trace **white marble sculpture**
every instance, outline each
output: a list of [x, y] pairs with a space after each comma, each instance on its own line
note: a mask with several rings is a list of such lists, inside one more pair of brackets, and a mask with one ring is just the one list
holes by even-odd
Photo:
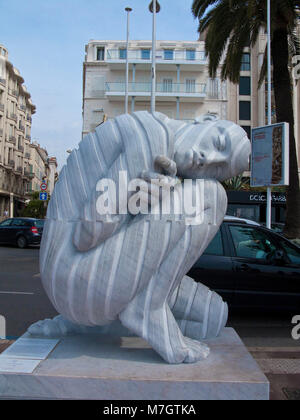
[[[250, 143], [244, 130], [232, 122], [218, 120], [211, 116], [204, 116], [191, 123], [172, 120], [160, 113], [150, 114], [146, 110], [129, 115], [122, 115], [101, 125], [81, 141], [77, 150], [73, 150], [61, 172], [49, 205], [41, 247], [40, 267], [43, 284], [48, 296], [56, 309], [61, 315], [51, 320], [40, 321], [29, 328], [30, 334], [54, 336], [98, 327], [99, 332], [120, 331], [123, 326], [133, 333], [142, 337], [169, 363], [195, 362], [207, 356], [210, 349], [199, 340], [218, 335], [227, 321], [227, 306], [218, 295], [186, 275], [213, 238], [223, 220], [227, 206], [226, 193], [219, 182], [239, 174], [248, 169]], [[99, 180], [109, 179], [115, 182], [117, 191], [120, 185], [120, 171], [127, 172], [128, 180], [143, 179], [149, 184], [153, 178], [167, 185], [173, 182], [172, 203], [182, 204], [184, 197], [179, 188], [189, 196], [199, 193], [203, 203], [192, 217], [184, 213], [177, 217], [166, 215], [127, 214], [107, 215], [99, 214], [97, 201], [101, 195], [99, 191]], [[118, 209], [128, 202], [127, 192], [120, 187]], [[141, 201], [150, 202], [155, 191], [151, 190]], [[194, 180], [187, 185], [182, 182], [188, 178]], [[197, 216], [201, 223], [192, 223]]]

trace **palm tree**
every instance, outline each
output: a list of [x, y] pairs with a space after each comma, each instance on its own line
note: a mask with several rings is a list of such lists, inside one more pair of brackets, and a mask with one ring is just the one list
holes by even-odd
[[[254, 46], [257, 40], [261, 27], [267, 28], [267, 0], [194, 0], [192, 6], [192, 12], [199, 21], [198, 32], [206, 31], [205, 49], [209, 59], [209, 72], [211, 77], [215, 77], [224, 52], [225, 56], [220, 75], [223, 80], [229, 79], [233, 83], [239, 83], [241, 62], [244, 48], [249, 45]], [[289, 51], [298, 51], [299, 45], [295, 32], [300, 10], [300, 0], [271, 0], [271, 50], [273, 66], [273, 82], [277, 122], [288, 122], [290, 129], [290, 184], [287, 190], [287, 212], [284, 233], [289, 238], [300, 238], [300, 195], [298, 169], [294, 131], [294, 120], [292, 98], [292, 85], [289, 66]], [[260, 82], [264, 81], [266, 73], [266, 65], [264, 64], [261, 69]]]

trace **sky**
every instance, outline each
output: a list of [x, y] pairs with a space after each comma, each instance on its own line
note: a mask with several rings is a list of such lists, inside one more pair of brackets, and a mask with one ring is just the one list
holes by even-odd
[[[89, 40], [121, 40], [126, 39], [126, 13], [124, 9], [128, 6], [133, 9], [130, 18], [130, 38], [136, 40], [152, 39], [152, 16], [148, 10], [149, 0], [0, 0], [0, 43], [8, 49], [9, 60], [21, 73], [36, 109], [32, 124], [32, 139], [37, 141], [47, 149], [49, 156], [57, 156], [60, 169], [67, 157], [67, 150], [75, 147], [81, 139], [82, 121], [82, 75], [85, 47]], [[192, 0], [160, 0], [161, 10], [157, 17], [157, 40], [194, 40], [198, 39], [197, 22], [192, 15], [191, 10]]]

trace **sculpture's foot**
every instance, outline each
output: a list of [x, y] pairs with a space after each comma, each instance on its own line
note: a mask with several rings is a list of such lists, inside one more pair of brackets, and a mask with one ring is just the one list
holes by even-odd
[[78, 332], [83, 328], [86, 328], [76, 325], [59, 315], [52, 319], [41, 320], [33, 324], [29, 327], [27, 331], [30, 335], [35, 336], [58, 337], [64, 336], [71, 333]]
[[114, 336], [132, 336], [133, 334], [126, 328], [121, 324], [119, 320], [114, 321], [106, 325], [100, 326], [95, 326], [91, 327], [75, 324], [64, 318], [60, 314], [54, 318], [42, 320], [35, 323], [30, 326], [27, 331], [30, 335], [35, 336], [58, 337], [64, 336], [70, 334], [98, 334]]
[[172, 297], [170, 304], [171, 309], [176, 319], [183, 334], [198, 340], [217, 337], [225, 326], [228, 318], [228, 306], [217, 293], [214, 292], [204, 285], [196, 282], [188, 276], [184, 276], [179, 287]]
[[177, 323], [168, 305], [164, 305], [160, 309], [155, 305], [155, 301], [153, 301], [154, 306], [152, 311], [151, 304], [149, 309], [146, 297], [148, 293], [142, 294], [135, 297], [123, 312], [119, 316], [122, 324], [147, 341], [160, 356], [169, 363], [175, 364], [184, 363], [193, 363], [205, 359], [209, 353], [209, 346], [182, 335]]

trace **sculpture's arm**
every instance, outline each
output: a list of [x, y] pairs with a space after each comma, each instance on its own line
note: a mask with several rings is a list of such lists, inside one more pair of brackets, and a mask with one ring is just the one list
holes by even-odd
[[[78, 251], [85, 252], [99, 245], [118, 231], [127, 223], [130, 223], [134, 216], [130, 211], [130, 206], [128, 206], [130, 198], [134, 193], [133, 191], [124, 191], [125, 182], [122, 186], [120, 177], [118, 185], [116, 185], [113, 180], [105, 179], [99, 180], [95, 189], [83, 208], [81, 220], [76, 223], [73, 238], [73, 243]], [[144, 182], [145, 189], [141, 188], [139, 192], [139, 197], [144, 203], [144, 208], [151, 203], [151, 195], [157, 193], [157, 190], [147, 187], [149, 183], [161, 182], [164, 178], [167, 181], [176, 174], [176, 163], [164, 156], [158, 156], [154, 161], [154, 171], [143, 171], [139, 180]]]

